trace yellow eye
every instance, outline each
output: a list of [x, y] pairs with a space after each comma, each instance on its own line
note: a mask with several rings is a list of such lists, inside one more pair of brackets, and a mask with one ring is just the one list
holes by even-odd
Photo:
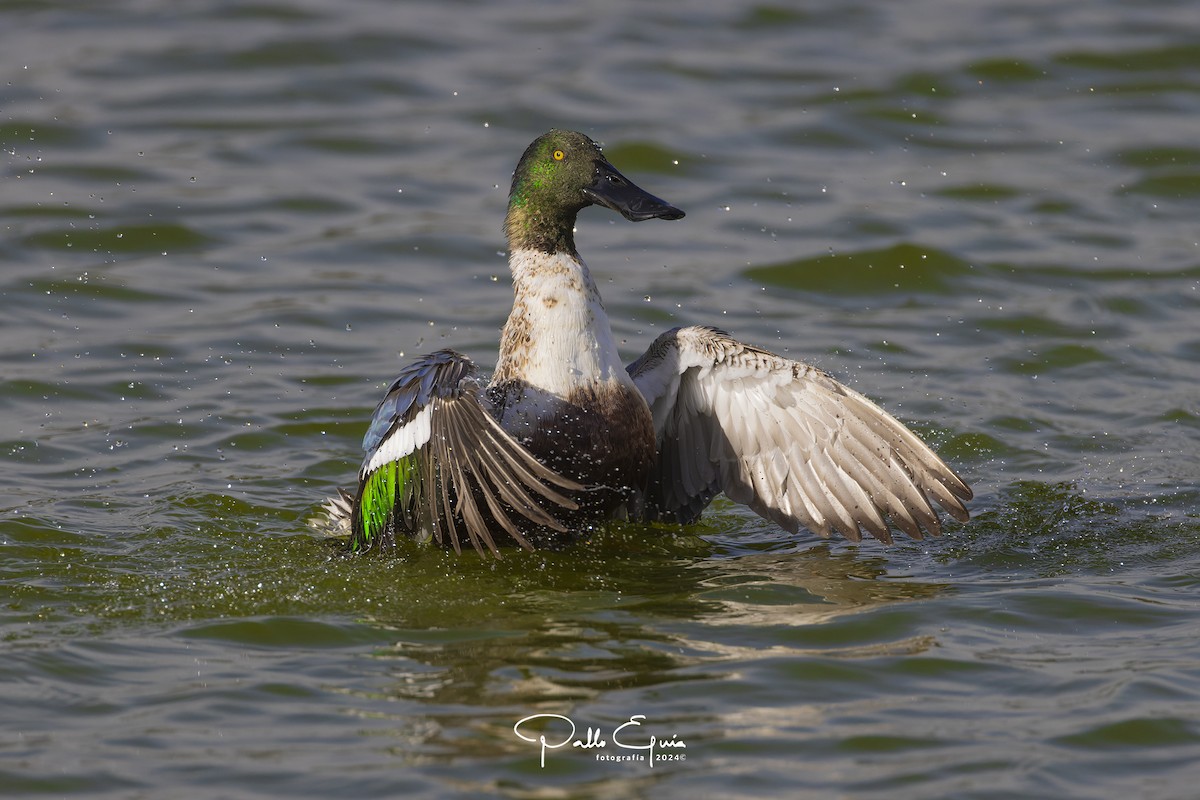
[[560, 149], [556, 149], [553, 153], [553, 158], [557, 161], [562, 161], [565, 157], [565, 153]]

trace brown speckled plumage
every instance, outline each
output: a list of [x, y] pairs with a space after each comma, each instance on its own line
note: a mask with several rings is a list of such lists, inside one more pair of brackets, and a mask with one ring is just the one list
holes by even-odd
[[502, 419], [516, 420], [515, 415], [506, 415], [504, 410], [534, 400], [543, 413], [526, 421], [513, 421], [506, 429], [538, 459], [558, 473], [586, 485], [587, 489], [571, 496], [580, 506], [579, 511], [564, 517], [578, 524], [627, 514], [629, 509], [640, 509], [656, 454], [654, 430], [648, 405], [635, 388], [619, 384], [583, 384], [565, 397], [548, 397], [520, 380], [491, 385], [489, 390], [495, 412]]

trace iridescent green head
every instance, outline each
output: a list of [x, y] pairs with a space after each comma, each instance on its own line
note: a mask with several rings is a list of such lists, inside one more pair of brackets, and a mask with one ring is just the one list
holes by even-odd
[[619, 173], [604, 157], [598, 145], [585, 135], [573, 131], [551, 130], [532, 142], [521, 157], [514, 173], [505, 225], [510, 249], [537, 249], [546, 252], [574, 252], [573, 230], [578, 212], [587, 205], [598, 204], [617, 211], [631, 221], [659, 218], [671, 220], [683, 218], [684, 212], [639, 188]]

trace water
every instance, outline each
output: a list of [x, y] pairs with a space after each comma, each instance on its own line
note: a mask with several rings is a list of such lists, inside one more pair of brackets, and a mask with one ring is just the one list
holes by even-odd
[[[0, 795], [19, 797], [1193, 797], [1200, 755], [1200, 54], [1191, 3], [15, 3], [0, 9], [0, 445], [7, 456], [0, 517]], [[510, 299], [500, 227], [510, 170], [528, 140], [552, 125], [584, 130], [604, 143], [616, 166], [689, 213], [678, 223], [627, 223], [598, 208], [581, 216], [577, 241], [600, 281], [618, 337], [632, 360], [658, 332], [677, 324], [718, 323], [735, 336], [818, 363], [918, 428], [978, 491], [971, 522], [929, 542], [830, 543], [790, 537], [742, 509], [717, 502], [697, 527], [613, 529], [563, 553], [510, 553], [499, 564], [410, 547], [393, 559], [351, 558], [314, 536], [305, 522], [322, 498], [350, 481], [373, 403], [407, 357], [448, 345], [490, 365]], [[531, 715], [563, 715], [607, 745], [549, 749], [521, 740], [513, 725]], [[596, 757], [667, 739], [686, 760], [614, 763]], [[552, 743], [566, 739], [557, 718], [536, 719]]]

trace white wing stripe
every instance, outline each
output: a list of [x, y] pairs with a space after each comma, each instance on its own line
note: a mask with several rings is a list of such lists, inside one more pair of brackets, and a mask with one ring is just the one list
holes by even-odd
[[430, 422], [434, 406], [432, 402], [424, 408], [408, 423], [395, 429], [380, 443], [363, 469], [360, 477], [365, 477], [384, 464], [395, 461], [410, 455], [429, 441], [430, 435]]

